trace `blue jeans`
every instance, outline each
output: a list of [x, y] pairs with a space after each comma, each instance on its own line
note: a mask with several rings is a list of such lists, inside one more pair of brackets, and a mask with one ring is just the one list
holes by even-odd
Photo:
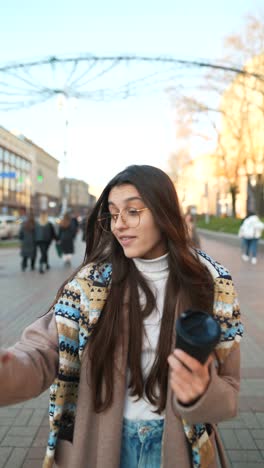
[[161, 464], [161, 443], [163, 434], [164, 420], [145, 420], [135, 421], [124, 418], [123, 422], [122, 441], [121, 447], [120, 468], [160, 468]]
[[256, 257], [257, 255], [258, 239], [254, 238], [250, 239], [243, 239], [244, 243], [244, 250], [246, 255], [250, 256], [250, 253], [252, 257]]

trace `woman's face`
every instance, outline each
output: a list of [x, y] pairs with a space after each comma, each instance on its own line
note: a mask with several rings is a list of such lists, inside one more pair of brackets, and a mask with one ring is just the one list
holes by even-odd
[[[109, 210], [112, 215], [122, 212], [122, 216], [118, 216], [112, 221], [111, 226], [112, 233], [123, 248], [125, 256], [129, 258], [137, 258], [152, 259], [160, 257], [166, 253], [166, 245], [163, 239], [160, 231], [155, 222], [151, 211], [147, 209], [137, 189], [133, 185], [127, 184], [115, 187], [109, 192], [108, 202]], [[135, 219], [139, 220], [139, 224], [135, 225]], [[138, 213], [134, 210], [143, 210]]]

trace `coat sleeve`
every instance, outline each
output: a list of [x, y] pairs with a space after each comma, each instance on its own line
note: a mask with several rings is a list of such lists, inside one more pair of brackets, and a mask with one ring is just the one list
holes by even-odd
[[203, 395], [194, 405], [188, 406], [181, 405], [174, 396], [174, 409], [176, 414], [187, 421], [190, 424], [208, 423], [213, 424], [229, 419], [237, 415], [238, 407], [238, 399], [240, 384], [240, 349], [238, 344], [230, 353], [218, 370], [213, 362], [211, 366], [211, 377], [209, 385], [206, 391]]
[[238, 409], [238, 404], [240, 384], [240, 340], [243, 334], [243, 327], [240, 317], [240, 309], [235, 289], [231, 278], [227, 279], [216, 278], [215, 283], [215, 300], [214, 304], [215, 314], [219, 316], [222, 323], [222, 333], [220, 345], [216, 347], [215, 353], [217, 357], [210, 367], [210, 382], [204, 394], [193, 405], [185, 406], [177, 401], [175, 395], [173, 401], [175, 413], [186, 420], [189, 424], [210, 423], [212, 424], [229, 419], [236, 416]]
[[7, 350], [11, 353], [11, 359], [0, 367], [0, 406], [17, 403], [37, 396], [48, 388], [56, 377], [59, 357], [58, 352], [58, 336], [56, 322], [53, 310], [52, 310], [25, 329], [20, 340], [12, 347]]

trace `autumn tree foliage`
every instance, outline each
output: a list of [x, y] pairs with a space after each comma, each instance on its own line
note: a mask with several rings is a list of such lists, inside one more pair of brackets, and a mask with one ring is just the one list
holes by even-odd
[[[232, 207], [233, 215], [236, 216], [236, 199], [239, 188], [239, 178], [243, 175], [248, 177], [248, 188], [255, 201], [255, 207], [257, 211], [264, 214], [263, 195], [264, 144], [264, 14], [250, 14], [245, 18], [242, 30], [225, 38], [224, 43], [224, 58], [218, 64], [222, 63], [225, 69], [221, 70], [213, 68], [208, 71], [194, 94], [180, 93], [172, 89], [170, 94], [175, 107], [183, 118], [181, 126], [184, 126], [184, 122], [188, 122], [188, 132], [186, 141], [193, 135], [198, 135], [215, 141], [213, 152], [215, 156], [215, 175], [227, 178], [232, 200]], [[169, 163], [173, 166], [173, 159], [178, 160], [177, 167], [182, 163], [182, 157], [173, 154]], [[236, 68], [240, 68], [240, 74], [232, 71], [232, 65]], [[230, 65], [230, 70], [226, 69], [226, 65]]]

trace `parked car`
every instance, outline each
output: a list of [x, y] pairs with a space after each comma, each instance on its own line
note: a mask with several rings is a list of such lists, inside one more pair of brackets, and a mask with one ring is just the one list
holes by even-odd
[[18, 237], [19, 232], [21, 223], [15, 216], [9, 215], [0, 215], [0, 237], [1, 239], [8, 238]]

